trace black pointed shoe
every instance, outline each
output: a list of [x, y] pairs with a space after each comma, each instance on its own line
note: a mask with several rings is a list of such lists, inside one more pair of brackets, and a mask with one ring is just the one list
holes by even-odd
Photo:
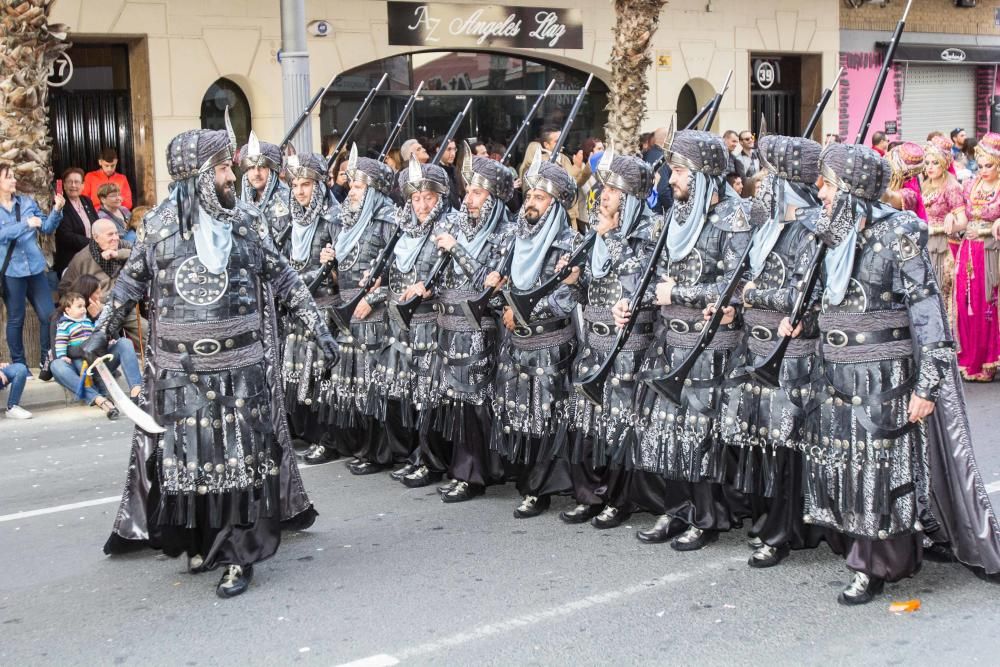
[[453, 487], [446, 493], [441, 496], [443, 502], [448, 503], [454, 503], [463, 502], [484, 494], [485, 488], [480, 485], [476, 485], [461, 481], [456, 481]]
[[348, 468], [351, 473], [359, 476], [375, 474], [382, 472], [389, 467], [369, 461], [357, 461], [359, 462], [348, 465]]
[[198, 574], [205, 571], [203, 568], [204, 560], [203, 556], [199, 554], [196, 554], [188, 557], [188, 572], [192, 574]]
[[681, 533], [686, 525], [680, 520], [674, 519], [668, 515], [661, 515], [652, 528], [636, 532], [636, 538], [642, 542], [652, 544], [657, 544], [667, 542], [675, 536]]
[[853, 606], [866, 604], [872, 601], [876, 595], [882, 594], [884, 588], [885, 580], [877, 577], [872, 577], [863, 573], [855, 572], [851, 582], [838, 596], [838, 603], [848, 606]]
[[683, 534], [674, 539], [671, 543], [671, 548], [677, 551], [683, 552], [699, 550], [718, 539], [718, 531], [708, 530], [701, 530], [691, 525]]
[[396, 481], [402, 481], [404, 477], [414, 472], [419, 467], [416, 465], [408, 463], [402, 467], [390, 473], [390, 478]]
[[526, 495], [523, 499], [521, 504], [513, 512], [515, 518], [532, 518], [541, 514], [550, 507], [551, 499], [549, 496], [539, 496]]
[[315, 445], [304, 455], [303, 459], [306, 464], [311, 465], [324, 464], [337, 458], [337, 453], [332, 449], [324, 445]]
[[242, 566], [234, 565], [228, 565], [225, 569], [216, 590], [218, 596], [222, 598], [231, 598], [239, 595], [243, 593], [248, 589], [253, 577], [253, 565]]
[[449, 479], [448, 482], [440, 486], [438, 486], [436, 490], [439, 495], [444, 495], [451, 491], [460, 480], [454, 479]]
[[602, 511], [591, 520], [591, 524], [594, 528], [601, 529], [611, 529], [619, 526], [630, 517], [630, 512], [622, 510], [613, 506], [609, 505], [604, 507]]
[[588, 521], [599, 513], [601, 509], [601, 505], [597, 505], [577, 504], [573, 509], [560, 512], [559, 519], [568, 524], [580, 524]]
[[427, 466], [420, 466], [401, 480], [403, 484], [409, 488], [418, 488], [425, 487], [442, 479], [443, 473], [431, 471]]
[[753, 568], [761, 569], [773, 567], [777, 565], [789, 555], [790, 549], [787, 544], [775, 547], [763, 543], [760, 547], [755, 550], [748, 560], [748, 565]]

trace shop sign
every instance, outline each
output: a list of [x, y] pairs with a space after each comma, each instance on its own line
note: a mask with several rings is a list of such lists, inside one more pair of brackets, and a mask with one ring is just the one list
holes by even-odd
[[884, 126], [884, 133], [887, 135], [898, 135], [898, 126], [896, 121], [890, 121], [886, 120]]
[[755, 77], [757, 85], [763, 89], [768, 89], [772, 87], [776, 80], [776, 71], [774, 65], [768, 61], [759, 61], [755, 69]]
[[579, 9], [470, 4], [418, 3], [388, 1], [388, 44], [401, 46], [500, 47], [563, 49], [579, 49], [583, 47], [582, 34], [582, 15]]
[[956, 48], [947, 48], [941, 52], [941, 60], [949, 62], [962, 62], [966, 60], [966, 54], [963, 50]]
[[51, 62], [48, 74], [48, 85], [54, 87], [60, 87], [65, 85], [71, 80], [73, 73], [73, 65], [69, 56], [63, 51]]

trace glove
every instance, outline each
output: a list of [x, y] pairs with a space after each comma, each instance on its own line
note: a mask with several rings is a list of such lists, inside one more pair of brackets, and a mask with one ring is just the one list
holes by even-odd
[[108, 340], [104, 331], [95, 330], [83, 345], [82, 350], [83, 355], [89, 366], [93, 364], [95, 360], [107, 354], [108, 352]]
[[327, 368], [331, 368], [339, 359], [339, 346], [331, 333], [327, 332], [318, 337], [317, 343], [324, 356], [324, 361]]

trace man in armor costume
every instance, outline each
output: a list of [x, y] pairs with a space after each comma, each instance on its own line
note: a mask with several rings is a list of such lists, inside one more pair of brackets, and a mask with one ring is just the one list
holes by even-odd
[[[630, 499], [636, 506], [662, 515], [653, 528], [636, 534], [641, 541], [658, 544], [674, 538], [670, 546], [679, 552], [700, 549], [717, 538], [719, 531], [728, 530], [736, 520], [724, 482], [727, 471], [727, 453], [717, 434], [717, 420], [722, 402], [724, 374], [741, 335], [737, 309], [726, 305], [727, 312], [710, 345], [696, 360], [679, 406], [653, 390], [648, 384], [641, 384], [635, 398], [637, 442], [631, 453]], [[740, 199], [724, 181], [733, 161], [720, 138], [704, 131], [684, 130], [677, 133], [666, 151], [671, 165], [674, 202], [666, 230], [666, 269], [662, 281], [655, 288], [655, 304], [661, 306], [655, 345], [648, 349], [639, 380], [664, 378], [672, 368], [682, 363], [696, 346], [708, 312], [735, 271], [750, 239], [750, 201]], [[616, 306], [616, 320], [623, 324], [630, 315], [624, 298]]]
[[822, 213], [815, 186], [819, 173], [820, 144], [808, 139], [767, 134], [758, 141], [758, 153], [764, 175], [753, 195], [768, 218], [754, 230], [750, 253], [750, 280], [743, 288], [744, 311], [743, 316], [746, 351], [730, 377], [719, 429], [724, 443], [737, 448], [738, 463], [732, 481], [738, 490], [755, 498], [751, 545], [756, 548], [748, 562], [751, 567], [764, 568], [776, 565], [788, 555], [790, 549], [814, 546], [823, 535], [819, 529], [808, 529], [802, 522], [802, 460], [800, 450], [807, 439], [806, 413], [813, 407], [808, 398], [812, 375], [816, 367], [817, 322], [815, 310], [809, 311], [801, 333], [790, 343], [781, 366], [780, 387], [775, 388], [755, 378], [749, 371], [766, 360], [776, 347], [780, 322], [793, 310], [796, 285], [802, 280], [816, 247], [815, 220]]
[[440, 255], [434, 239], [436, 227], [456, 228], [458, 215], [448, 202], [450, 179], [440, 166], [411, 160], [406, 168], [398, 174], [398, 185], [407, 201], [397, 218], [402, 234], [394, 250], [394, 257], [388, 268], [388, 297], [391, 301], [403, 302], [419, 294], [424, 300], [414, 313], [408, 330], [396, 319], [389, 317], [389, 335], [370, 389], [375, 419], [383, 423], [386, 442], [395, 462], [406, 462], [390, 475], [413, 489], [440, 481], [450, 464], [450, 446], [439, 433], [429, 429], [420, 432], [418, 425], [420, 413], [435, 407], [438, 397], [434, 371], [435, 352], [437, 345], [437, 297], [425, 288], [424, 282]]
[[279, 177], [282, 164], [282, 154], [280, 148], [274, 144], [260, 141], [252, 130], [247, 144], [240, 148], [238, 155], [239, 165], [242, 172], [241, 187], [241, 196], [243, 201], [256, 207], [261, 213], [258, 231], [263, 239], [267, 235], [273, 240], [277, 240], [289, 223], [289, 207], [290, 196], [289, 187]]
[[[379, 427], [372, 417], [369, 395], [378, 358], [388, 337], [386, 308], [387, 288], [380, 285], [367, 294], [350, 317], [349, 331], [335, 331], [340, 347], [340, 360], [330, 376], [326, 397], [321, 406], [322, 421], [337, 431], [336, 445], [340, 454], [349, 457], [348, 468], [355, 475], [365, 475], [380, 472], [391, 466], [394, 460]], [[377, 258], [389, 242], [396, 227], [396, 208], [389, 196], [396, 178], [390, 167], [382, 162], [358, 155], [353, 146], [347, 164], [348, 193], [339, 216], [331, 227], [337, 266], [336, 274], [340, 303], [349, 302], [357, 297], [360, 287]]]
[[[653, 185], [653, 174], [648, 164], [639, 157], [616, 155], [612, 144], [604, 153], [596, 168], [596, 176], [602, 186], [599, 204], [592, 213], [588, 226], [599, 234], [583, 269], [581, 297], [583, 339], [575, 363], [574, 376], [583, 377], [601, 367], [615, 343], [616, 331], [612, 308], [622, 299], [630, 299], [638, 288], [651, 249], [651, 235], [655, 217], [645, 201]], [[580, 394], [575, 398], [574, 411], [575, 432], [571, 458], [576, 507], [559, 515], [566, 523], [582, 523], [589, 520], [597, 528], [610, 528], [621, 524], [630, 514], [630, 506], [625, 497], [627, 476], [623, 464], [624, 442], [633, 424], [632, 403], [636, 387], [636, 376], [646, 351], [653, 343], [654, 310], [648, 307], [638, 315], [639, 319], [625, 347], [615, 360], [613, 371], [605, 383], [602, 404], [596, 407]]]
[[[516, 518], [536, 517], [549, 507], [552, 494], [569, 493], [572, 489], [568, 452], [572, 396], [571, 367], [577, 343], [572, 316], [579, 300], [579, 268], [574, 268], [570, 276], [549, 295], [538, 302], [526, 323], [516, 322], [512, 308], [504, 308], [503, 323], [508, 332], [500, 348], [494, 400], [494, 419], [490, 445], [500, 453], [515, 476], [522, 503], [514, 512]], [[521, 291], [535, 288], [555, 274], [561, 261], [572, 252], [579, 236], [571, 227], [567, 212], [575, 200], [576, 183], [563, 167], [542, 160], [537, 151], [535, 159], [524, 175], [525, 201], [510, 231], [511, 238], [506, 243], [514, 254], [510, 276], [513, 287]]]
[[[844, 605], [866, 604], [883, 589], [884, 583], [914, 575], [921, 563], [924, 532], [938, 542], [951, 541], [959, 559], [996, 572], [998, 544], [996, 520], [975, 467], [947, 321], [925, 246], [928, 227], [911, 212], [897, 211], [879, 202], [890, 180], [890, 165], [873, 151], [863, 146], [832, 144], [820, 156], [822, 215], [817, 221], [817, 234], [828, 247], [823, 266], [822, 308], [819, 318], [821, 373], [814, 388], [819, 403], [805, 444], [805, 522], [829, 528], [852, 538], [846, 562], [854, 573], [851, 583], [837, 598]], [[936, 417], [947, 424], [926, 421], [941, 396], [954, 412]], [[982, 535], [969, 535], [972, 524], [987, 527]], [[786, 319], [780, 327], [782, 335], [795, 335]], [[969, 487], [975, 491], [977, 504], [968, 497]], [[951, 457], [945, 468], [937, 463]]]
[[466, 192], [457, 220], [457, 229], [438, 228], [435, 240], [439, 248], [452, 256], [437, 294], [439, 304], [436, 370], [439, 399], [435, 411], [425, 411], [421, 416], [432, 421], [420, 429], [433, 428], [452, 444], [451, 481], [439, 490], [445, 503], [462, 502], [482, 494], [488, 485], [503, 482], [503, 465], [498, 453], [489, 447], [493, 418], [492, 403], [498, 335], [496, 319], [488, 314], [476, 326], [464, 315], [462, 305], [468, 300], [476, 297], [489, 285], [497, 285], [499, 273], [487, 281], [492, 266], [501, 255], [502, 242], [510, 224], [506, 203], [513, 191], [513, 175], [503, 164], [485, 157], [474, 157], [466, 144], [461, 173]]
[[274, 555], [280, 543], [280, 521], [297, 519], [307, 525], [315, 516], [295, 464], [284, 414], [274, 301], [276, 297], [315, 334], [325, 355], [334, 360], [337, 348], [300, 277], [256, 233], [259, 211], [235, 200], [232, 165], [236, 145], [231, 131], [193, 130], [175, 137], [167, 147], [167, 165], [174, 182], [171, 195], [147, 216], [145, 238], [135, 246], [83, 351], [90, 359], [105, 352], [108, 338], [140, 301], [149, 297], [151, 332], [143, 405], [167, 431], [156, 437], [136, 428], [125, 492], [105, 552], [111, 553], [143, 541], [171, 556], [187, 555], [192, 573], [227, 566], [216, 592], [223, 597], [238, 595], [249, 587], [254, 563]]
[[[291, 198], [289, 202], [291, 230], [278, 250], [311, 291], [324, 321], [328, 319], [326, 312], [336, 301], [336, 284], [331, 274], [334, 257], [331, 226], [339, 219], [340, 205], [330, 194], [325, 184], [326, 161], [318, 154], [288, 155], [283, 168], [290, 183]], [[321, 421], [319, 412], [328, 384], [327, 362], [318, 346], [314, 331], [293, 320], [282, 320], [281, 331], [284, 343], [282, 360], [286, 399], [286, 408], [294, 435], [311, 444], [303, 459], [308, 464], [325, 463], [336, 456], [336, 450], [330, 439], [332, 435]]]

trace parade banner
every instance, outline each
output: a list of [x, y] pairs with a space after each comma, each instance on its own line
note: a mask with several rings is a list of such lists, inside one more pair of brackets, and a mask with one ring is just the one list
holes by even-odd
[[389, 1], [388, 6], [388, 36], [390, 45], [407, 46], [480, 47], [499, 47], [573, 49], [582, 48], [582, 16], [579, 9], [470, 4], [418, 3]]

